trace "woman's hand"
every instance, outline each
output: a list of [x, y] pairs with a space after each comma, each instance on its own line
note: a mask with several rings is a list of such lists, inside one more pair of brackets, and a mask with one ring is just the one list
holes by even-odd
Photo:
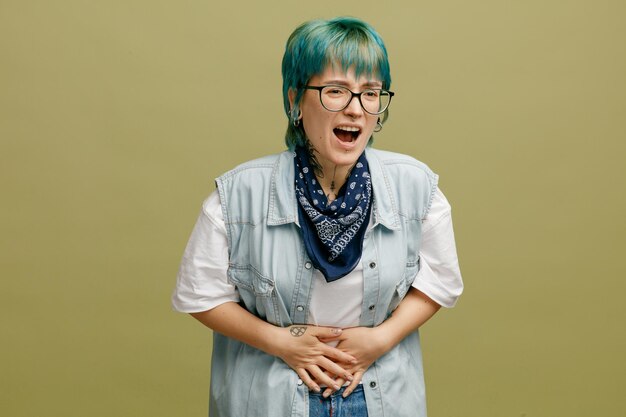
[[[348, 396], [359, 384], [365, 371], [381, 356], [387, 352], [391, 347], [388, 343], [388, 339], [384, 336], [384, 329], [379, 327], [372, 328], [366, 327], [356, 327], [354, 328], [344, 329], [341, 335], [337, 339], [340, 341], [336, 348], [358, 359], [351, 364], [345, 363], [339, 363], [351, 372], [353, 376], [350, 384], [346, 388], [343, 393], [344, 398]], [[333, 392], [337, 390], [337, 386], [343, 385], [348, 380], [339, 376], [335, 380], [334, 389], [330, 389], [331, 385], [324, 391], [323, 396], [327, 397]]]
[[[313, 379], [330, 387], [338, 387], [333, 378], [340, 377], [344, 380], [352, 380], [352, 375], [344, 367], [357, 361], [354, 357], [336, 348], [329, 346], [321, 340], [328, 341], [338, 340], [342, 333], [342, 329], [302, 325], [296, 325], [284, 328], [273, 325], [252, 314], [237, 303], [227, 302], [207, 311], [191, 313], [192, 316], [214, 331], [248, 344], [271, 355], [279, 357], [294, 369], [304, 383], [312, 390], [319, 392], [320, 388]], [[344, 366], [338, 364], [349, 364]]]
[[[418, 290], [412, 288], [398, 307], [386, 321], [376, 328], [359, 327], [345, 330], [323, 327], [299, 325], [283, 328], [275, 326], [255, 316], [236, 303], [228, 302], [206, 311], [190, 314], [211, 329], [227, 336], [248, 344], [269, 354], [280, 357], [297, 373], [305, 384], [312, 390], [319, 391], [319, 386], [312, 378], [336, 390], [347, 380], [352, 382], [344, 393], [344, 397], [350, 394], [360, 381], [365, 370], [379, 357], [430, 318], [441, 307]], [[324, 342], [339, 341], [337, 348], [333, 348]]]
[[[344, 330], [339, 340], [337, 348], [357, 358], [357, 362], [352, 367], [346, 366], [353, 374], [353, 380], [345, 390], [343, 394], [344, 398], [350, 394], [361, 380], [363, 374], [375, 360], [394, 347], [410, 333], [414, 331], [427, 321], [440, 309], [440, 305], [415, 288], [411, 288], [394, 312], [385, 322], [374, 328], [358, 327]], [[341, 385], [346, 381], [337, 377], [336, 384]], [[328, 396], [333, 390], [329, 388], [322, 394]]]
[[357, 361], [354, 356], [339, 349], [330, 346], [324, 343], [337, 340], [342, 336], [342, 329], [304, 325], [294, 325], [287, 328], [281, 329], [281, 336], [277, 342], [276, 354], [296, 372], [300, 378], [312, 391], [320, 392], [319, 383], [338, 390], [341, 386], [333, 378], [340, 378], [342, 385], [346, 380], [353, 381], [353, 375], [344, 367], [356, 365]]

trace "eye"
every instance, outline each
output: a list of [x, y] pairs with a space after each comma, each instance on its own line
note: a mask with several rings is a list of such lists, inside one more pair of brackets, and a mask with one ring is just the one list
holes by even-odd
[[339, 96], [345, 94], [345, 89], [338, 87], [330, 86], [325, 89], [325, 93], [330, 95]]
[[377, 99], [380, 95], [380, 91], [376, 90], [364, 90], [362, 94], [362, 96], [366, 98], [367, 99]]

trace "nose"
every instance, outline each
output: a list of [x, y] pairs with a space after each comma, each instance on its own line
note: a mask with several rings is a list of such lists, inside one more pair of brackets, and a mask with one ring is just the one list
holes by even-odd
[[359, 97], [355, 95], [353, 95], [348, 105], [344, 110], [344, 113], [354, 118], [354, 117], [361, 116], [363, 113], [363, 109], [360, 102]]

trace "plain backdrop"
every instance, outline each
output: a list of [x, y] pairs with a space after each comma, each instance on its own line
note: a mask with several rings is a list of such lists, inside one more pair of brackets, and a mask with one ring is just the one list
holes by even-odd
[[14, 417], [206, 416], [212, 333], [189, 317], [171, 310], [169, 299], [182, 252], [203, 200], [214, 188], [214, 178], [242, 161], [282, 150], [286, 118], [282, 109], [280, 63], [286, 38], [297, 25], [308, 19], [350, 14], [369, 21], [384, 38], [390, 54], [394, 96], [390, 117], [375, 146], [409, 154], [427, 163], [441, 176], [440, 186], [452, 204], [458, 249], [466, 290], [456, 309], [441, 311], [422, 331], [430, 417], [615, 417], [624, 415], [626, 375], [625, 237], [626, 63], [624, 51], [626, 6], [622, 0], [436, 1], [374, 1], [260, 2], [188, 0], [36, 1], [0, 0], [0, 415]]

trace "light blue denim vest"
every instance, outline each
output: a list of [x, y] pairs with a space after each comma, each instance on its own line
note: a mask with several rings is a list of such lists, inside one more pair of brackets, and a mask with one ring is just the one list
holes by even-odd
[[[238, 288], [242, 305], [254, 314], [277, 326], [307, 323], [311, 294], [313, 270], [299, 232], [297, 203], [295, 198], [293, 152], [285, 152], [246, 163], [216, 179], [226, 226], [229, 250], [228, 280]], [[374, 225], [365, 235], [362, 257], [364, 288], [360, 325], [372, 327], [381, 324], [397, 306], [410, 287], [419, 269], [419, 253], [422, 221], [428, 212], [439, 178], [424, 164], [408, 156], [367, 148], [366, 153], [372, 179]], [[213, 417], [308, 417], [308, 389], [281, 359], [214, 332], [209, 415]], [[419, 334], [414, 332], [376, 362], [366, 371], [362, 380], [365, 391], [369, 417], [426, 417], [425, 393]]]

